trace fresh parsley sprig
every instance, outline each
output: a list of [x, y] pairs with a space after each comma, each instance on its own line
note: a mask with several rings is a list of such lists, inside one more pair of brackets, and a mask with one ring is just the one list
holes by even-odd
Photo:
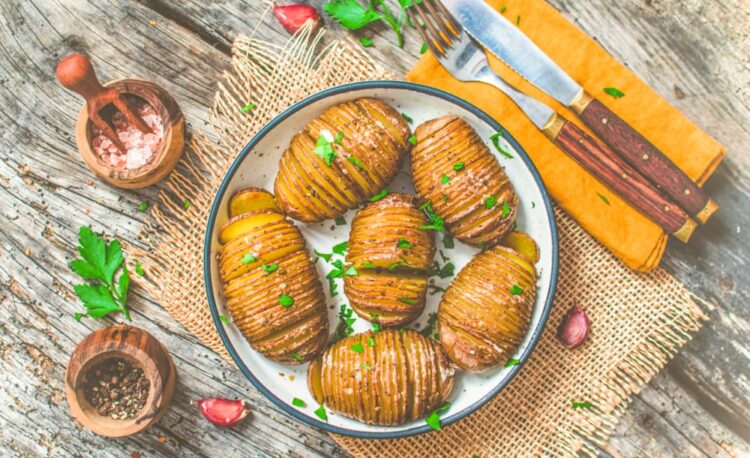
[[396, 34], [398, 46], [403, 48], [404, 42], [403, 30], [405, 25], [411, 25], [405, 10], [422, 0], [398, 0], [400, 11], [395, 13], [388, 5], [385, 0], [368, 0], [366, 6], [356, 0], [333, 0], [323, 5], [323, 9], [346, 29], [351, 30], [357, 30], [375, 22], [382, 21], [392, 28]]
[[[96, 318], [100, 318], [115, 312], [121, 312], [127, 320], [132, 321], [126, 305], [130, 278], [129, 272], [124, 262], [121, 246], [119, 240], [113, 240], [108, 243], [101, 237], [96, 234], [88, 226], [84, 226], [79, 229], [78, 251], [81, 257], [72, 261], [69, 265], [73, 271], [88, 282], [75, 285], [74, 290], [86, 309], [85, 315]], [[117, 273], [121, 271], [119, 277], [116, 281]]]

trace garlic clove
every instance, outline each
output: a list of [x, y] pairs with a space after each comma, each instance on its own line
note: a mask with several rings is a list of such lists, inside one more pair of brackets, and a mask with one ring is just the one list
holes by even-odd
[[234, 400], [218, 398], [209, 398], [195, 401], [198, 406], [201, 413], [207, 420], [216, 425], [224, 427], [230, 427], [236, 425], [249, 415], [249, 406], [245, 400]]
[[576, 348], [584, 343], [590, 332], [590, 322], [584, 310], [579, 307], [576, 302], [562, 321], [558, 330], [558, 337], [565, 346], [570, 349]]
[[320, 17], [317, 11], [313, 6], [302, 4], [279, 5], [274, 5], [273, 10], [275, 16], [288, 33], [295, 33], [309, 20], [313, 20], [313, 28], [317, 28], [320, 21]]

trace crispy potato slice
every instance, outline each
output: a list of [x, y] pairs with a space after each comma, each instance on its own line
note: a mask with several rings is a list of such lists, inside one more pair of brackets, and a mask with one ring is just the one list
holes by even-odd
[[268, 209], [253, 211], [239, 215], [225, 222], [220, 229], [220, 239], [222, 243], [226, 243], [244, 234], [267, 225], [283, 220], [286, 216], [276, 211]]
[[455, 384], [455, 372], [444, 352], [436, 342], [412, 330], [384, 330], [378, 333], [368, 332], [350, 336], [332, 345], [309, 365], [307, 381], [310, 391], [316, 401], [343, 415], [369, 424], [392, 426], [423, 418], [442, 405], [452, 392]]
[[472, 246], [489, 247], [499, 243], [511, 229], [515, 220], [518, 204], [518, 197], [513, 186], [497, 160], [485, 143], [467, 123], [459, 117], [451, 115], [428, 121], [418, 126], [415, 132], [417, 142], [412, 151], [412, 177], [417, 193], [422, 200], [431, 202], [433, 210], [445, 223], [447, 231], [456, 238]]
[[521, 343], [528, 329], [536, 292], [536, 270], [525, 256], [507, 247], [497, 246], [477, 255], [458, 273], [444, 294], [438, 309], [438, 329], [442, 346], [454, 364], [467, 371], [482, 371], [506, 362]]
[[232, 218], [238, 215], [259, 210], [273, 210], [280, 211], [276, 203], [272, 194], [267, 191], [260, 188], [250, 187], [236, 192], [231, 198], [229, 204], [229, 217]]
[[425, 304], [427, 284], [427, 277], [423, 274], [407, 274], [383, 271], [365, 270], [360, 270], [358, 276], [348, 276], [344, 277], [345, 293], [351, 306], [361, 318], [387, 327], [402, 326], [416, 319], [423, 311]]
[[512, 231], [502, 240], [501, 244], [514, 250], [528, 259], [532, 264], [536, 264], [539, 260], [540, 254], [539, 248], [536, 242], [532, 239], [530, 235], [524, 232]]

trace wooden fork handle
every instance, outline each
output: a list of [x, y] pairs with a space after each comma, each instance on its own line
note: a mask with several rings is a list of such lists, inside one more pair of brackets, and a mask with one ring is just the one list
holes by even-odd
[[683, 242], [687, 242], [697, 225], [686, 212], [667, 198], [637, 171], [605, 145], [587, 134], [583, 130], [557, 113], [552, 121], [542, 130], [549, 138], [588, 171], [634, 207], [657, 224], [663, 229]]
[[648, 140], [598, 100], [584, 92], [579, 100], [570, 106], [580, 118], [592, 131], [660, 190], [700, 222], [705, 223], [718, 208], [717, 204], [712, 200], [678, 167]]

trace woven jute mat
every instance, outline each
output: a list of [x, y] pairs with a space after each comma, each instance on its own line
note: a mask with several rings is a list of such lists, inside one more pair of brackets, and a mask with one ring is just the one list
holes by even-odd
[[[560, 237], [560, 274], [554, 306], [547, 327], [534, 353], [511, 384], [480, 410], [442, 431], [394, 441], [374, 441], [335, 436], [336, 440], [353, 455], [401, 457], [408, 456], [565, 456], [580, 453], [592, 456], [606, 441], [632, 397], [656, 374], [700, 326], [706, 315], [681, 285], [661, 269], [649, 274], [637, 274], [627, 269], [562, 211], [555, 209]], [[152, 209], [152, 222], [143, 235], [152, 250], [132, 254], [146, 259], [147, 277], [146, 289], [181, 323], [208, 346], [228, 358], [209, 314], [202, 272], [204, 231], [212, 199], [225, 170], [249, 139], [274, 116], [297, 101], [326, 88], [355, 81], [396, 78], [371, 61], [356, 44], [340, 40], [322, 49], [316, 49], [320, 36], [304, 30], [283, 47], [240, 36], [234, 44], [232, 66], [220, 82], [210, 120], [212, 129], [194, 134], [184, 158], [163, 188], [161, 202]], [[582, 348], [567, 350], [557, 340], [554, 333], [563, 316], [576, 300], [587, 310], [593, 327], [588, 342]], [[258, 107], [245, 114], [238, 110], [252, 100]], [[591, 402], [591, 408], [573, 409], [572, 402]], [[191, 204], [185, 210], [183, 202], [187, 199]]]

